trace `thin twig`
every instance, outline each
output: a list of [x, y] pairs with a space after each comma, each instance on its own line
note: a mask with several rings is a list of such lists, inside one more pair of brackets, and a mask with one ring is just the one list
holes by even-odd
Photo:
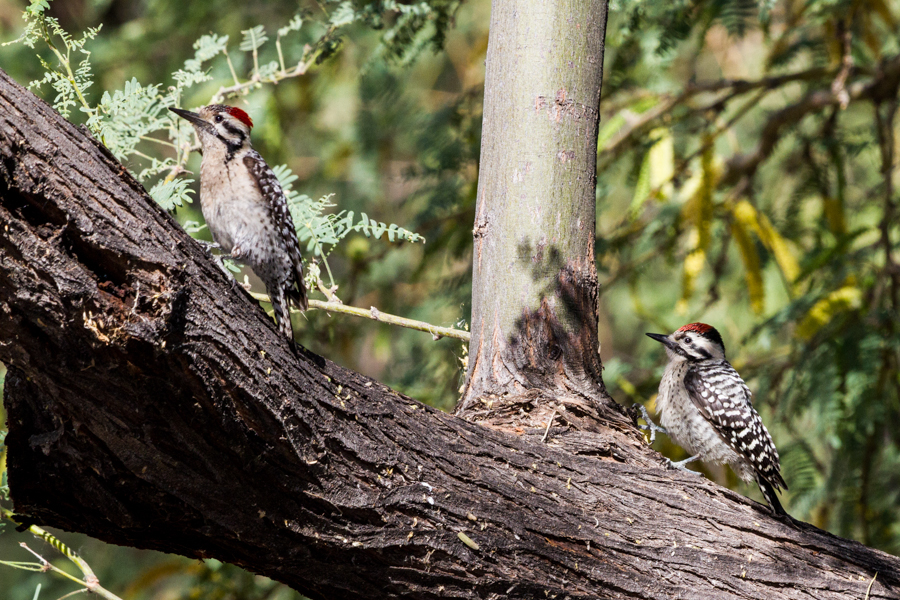
[[[28, 531], [44, 540], [79, 568], [83, 576], [83, 580], [76, 577], [58, 568], [24, 543], [19, 544], [40, 561], [41, 571], [50, 570], [80, 585], [84, 586], [86, 590], [95, 593], [108, 600], [121, 600], [121, 598], [101, 586], [97, 577], [86, 561], [57, 538], [45, 530], [35, 525], [29, 525]], [[0, 505], [0, 513], [5, 518], [14, 523], [20, 525], [14, 518], [14, 512]], [[27, 568], [34, 563], [23, 563], [18, 568]], [[15, 566], [14, 564], [3, 562], [11, 566]]]
[[850, 101], [849, 95], [846, 89], [846, 81], [853, 66], [852, 47], [853, 12], [851, 8], [850, 22], [846, 23], [843, 19], [838, 21], [839, 32], [842, 38], [842, 57], [840, 69], [831, 87], [832, 92], [838, 99], [841, 110], [846, 109]]
[[864, 600], [868, 600], [869, 598], [871, 589], [874, 583], [878, 573], [876, 572], [869, 584], [867, 588], [866, 594]]
[[[227, 51], [222, 51], [225, 55], [228, 66], [236, 86], [237, 85], [240, 85], [239, 77], [238, 79], [234, 66]], [[216, 98], [219, 95], [217, 94]], [[215, 101], [215, 96], [214, 99]]]
[[263, 79], [256, 72], [248, 81], [240, 82], [233, 70], [233, 67], [229, 58], [229, 66], [232, 70], [234, 76], [235, 84], [228, 87], [221, 87], [211, 100], [213, 104], [222, 102], [226, 99], [237, 95], [261, 83], [271, 83], [276, 84], [285, 79], [302, 76], [306, 73], [315, 60], [317, 55], [307, 56], [312, 48], [307, 45], [304, 49], [304, 56], [292, 70], [283, 71], [272, 77]]
[[255, 30], [252, 27], [249, 32], [250, 33], [253, 46], [252, 54], [254, 66], [254, 73], [253, 77], [257, 82], [261, 79], [260, 75], [258, 57], [258, 46], [256, 42]]
[[554, 408], [549, 419], [543, 436], [541, 442], [545, 443], [547, 439], [551, 425], [556, 415], [558, 406]]
[[163, 145], [168, 146], [174, 149], [178, 149], [176, 145], [168, 141], [155, 138], [148, 136], [139, 136], [139, 139], [146, 141], [154, 142]]
[[279, 59], [280, 69], [279, 73], [283, 76], [286, 76], [286, 71], [282, 49], [280, 42], [281, 37], [280, 33], [276, 38], [276, 47]]
[[[38, 559], [41, 569], [40, 567], [40, 572], [53, 571], [66, 578], [81, 585], [87, 585], [85, 582], [70, 574], [56, 567], [38, 553], [30, 548], [26, 543], [22, 542], [19, 545]], [[23, 563], [23, 565], [36, 565], [33, 563]]]
[[[337, 302], [326, 302], [310, 299], [309, 308], [350, 315], [360, 317], [429, 333], [437, 340], [443, 337], [458, 339], [466, 342], [470, 341], [470, 332], [448, 327], [440, 327], [424, 322], [385, 313], [374, 307], [366, 309], [350, 306]], [[251, 292], [251, 296], [262, 302], [270, 302], [269, 296], [263, 294]]]
[[145, 159], [152, 162], [153, 158], [142, 152], [135, 150], [131, 150], [131, 154], [138, 156]]
[[755, 80], [722, 80], [704, 83], [692, 83], [687, 85], [683, 91], [676, 95], [665, 98], [655, 107], [644, 112], [627, 127], [618, 132], [600, 151], [601, 156], [607, 156], [615, 153], [619, 146], [651, 123], [659, 119], [681, 104], [702, 93], [714, 93], [726, 90], [731, 90], [726, 96], [715, 101], [712, 105], [719, 105], [737, 96], [756, 89], [772, 90], [792, 82], [818, 79], [827, 73], [826, 69], [817, 68], [795, 73]]
[[[77, 96], [83, 107], [88, 115], [93, 115], [95, 111], [86, 100], [71, 68], [70, 58], [71, 52], [68, 42], [64, 39], [64, 43], [66, 43], [66, 53], [64, 57], [52, 41], [52, 37], [46, 25], [46, 20], [42, 19], [42, 23], [41, 27], [43, 36], [45, 41], [57, 57], [59, 61], [66, 69], [66, 76], [75, 91]], [[90, 53], [82, 49], [79, 49], [89, 57]]]

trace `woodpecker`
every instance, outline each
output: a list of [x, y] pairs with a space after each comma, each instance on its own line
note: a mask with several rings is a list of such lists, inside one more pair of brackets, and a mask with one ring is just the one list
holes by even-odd
[[786, 515], [775, 491], [788, 488], [780, 472], [779, 455], [771, 437], [751, 403], [751, 392], [738, 373], [725, 358], [724, 344], [718, 331], [708, 324], [692, 323], [682, 327], [670, 335], [649, 333], [645, 335], [664, 344], [669, 361], [660, 383], [656, 406], [662, 424], [671, 439], [690, 453], [692, 457], [671, 466], [683, 469], [685, 464], [699, 459], [714, 464], [729, 464], [744, 482], [756, 481], [763, 495], [775, 515]]
[[296, 230], [288, 208], [286, 197], [275, 174], [258, 152], [251, 147], [250, 134], [253, 123], [248, 114], [240, 108], [215, 104], [201, 108], [197, 113], [175, 108], [168, 109], [192, 124], [200, 141], [202, 157], [200, 202], [203, 215], [214, 240], [230, 257], [249, 266], [263, 282], [273, 307], [275, 319], [281, 333], [292, 341], [293, 334], [288, 303], [305, 310], [309, 307], [303, 277], [302, 260]]

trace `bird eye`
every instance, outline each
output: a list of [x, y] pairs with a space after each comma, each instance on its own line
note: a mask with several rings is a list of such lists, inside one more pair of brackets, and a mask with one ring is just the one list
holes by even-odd
[[688, 345], [692, 345], [692, 338], [688, 337], [685, 337], [684, 339], [686, 344]]
[[217, 114], [214, 119], [216, 123], [219, 123], [223, 121], [223, 119], [222, 115], [218, 114]]

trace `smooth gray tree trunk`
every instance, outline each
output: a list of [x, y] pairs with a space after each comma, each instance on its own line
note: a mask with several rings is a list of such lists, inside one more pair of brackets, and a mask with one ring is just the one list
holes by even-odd
[[465, 415], [495, 401], [537, 390], [589, 399], [611, 414], [616, 412], [603, 387], [597, 337], [597, 274], [594, 260], [596, 152], [607, 8], [607, 0], [564, 1], [495, 0], [492, 4], [491, 31], [487, 54], [483, 133], [474, 237], [472, 335], [465, 392], [458, 413]]

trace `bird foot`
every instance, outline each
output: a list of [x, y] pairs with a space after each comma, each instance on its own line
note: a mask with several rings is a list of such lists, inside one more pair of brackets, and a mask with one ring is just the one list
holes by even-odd
[[232, 248], [230, 255], [230, 258], [237, 261], [242, 261], [245, 255], [243, 248], [239, 244], [235, 244]]
[[678, 462], [674, 462], [667, 458], [665, 458], [668, 467], [672, 469], [678, 470], [698, 476], [702, 476], [702, 473], [697, 472], [689, 469], [684, 465], [686, 465], [699, 459], [700, 455], [699, 454]]
[[196, 240], [206, 251], [226, 276], [232, 282], [232, 290], [238, 285], [244, 286], [237, 281], [234, 272], [228, 268], [224, 261], [228, 259], [234, 260], [238, 258], [233, 253], [229, 254], [225, 253], [219, 254], [213, 253], [213, 250], [221, 250], [221, 245], [215, 242], [210, 242], [202, 240]]
[[637, 409], [641, 413], [641, 417], [648, 425], [642, 425], [638, 424], [638, 428], [642, 430], [650, 430], [650, 440], [651, 445], [655, 441], [656, 433], [659, 432], [667, 435], [666, 429], [654, 423], [649, 416], [648, 412], [644, 406], [636, 402], [632, 407]]

